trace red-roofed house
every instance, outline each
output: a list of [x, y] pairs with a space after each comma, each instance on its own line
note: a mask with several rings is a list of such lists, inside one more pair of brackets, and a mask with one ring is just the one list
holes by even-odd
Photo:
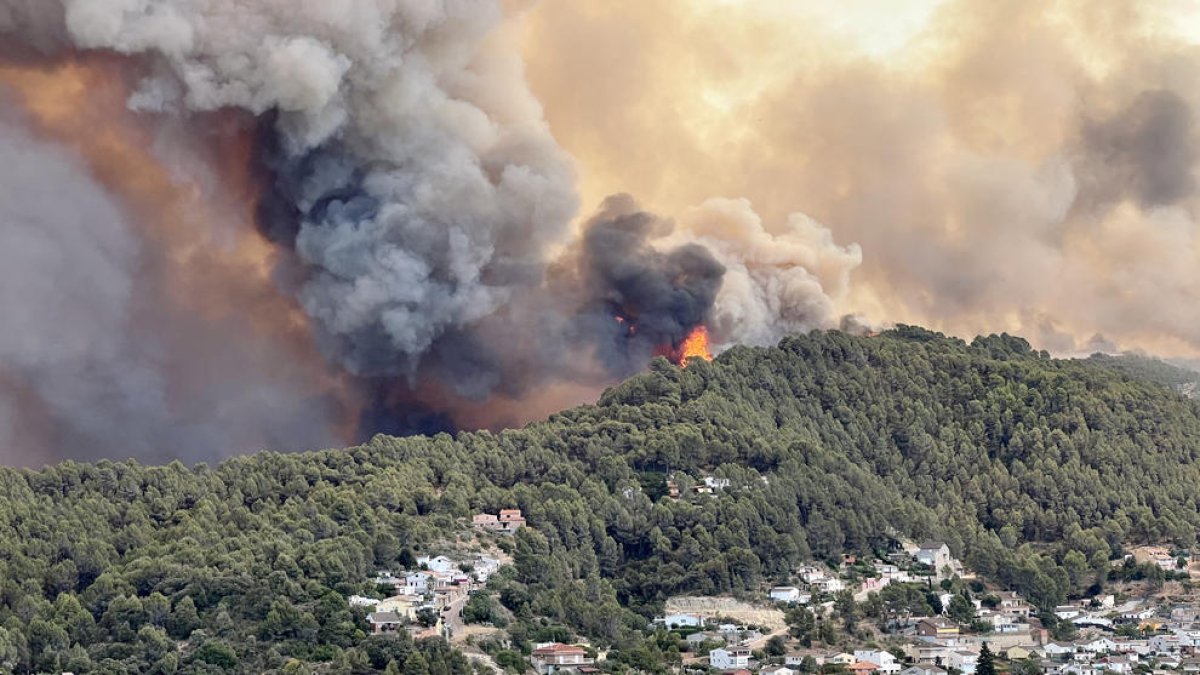
[[537, 671], [541, 675], [546, 675], [565, 670], [576, 670], [581, 667], [594, 665], [594, 660], [587, 657], [587, 653], [582, 647], [557, 643], [549, 643], [540, 646], [532, 652], [531, 661]]

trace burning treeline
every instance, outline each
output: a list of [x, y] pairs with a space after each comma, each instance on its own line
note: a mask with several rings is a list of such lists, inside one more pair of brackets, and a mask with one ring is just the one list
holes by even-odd
[[745, 202], [714, 199], [673, 222], [645, 212], [627, 195], [612, 196], [575, 231], [578, 206], [573, 166], [551, 135], [527, 86], [513, 35], [519, 17], [506, 17], [500, 0], [436, 3], [396, 0], [297, 3], [291, 0], [171, 0], [149, 4], [122, 0], [0, 1], [0, 148], [14, 158], [0, 173], [0, 268], [6, 268], [0, 310], [18, 321], [0, 342], [0, 435], [6, 463], [30, 463], [67, 456], [209, 457], [261, 448], [324, 446], [374, 432], [515, 423], [578, 401], [663, 354], [677, 361], [708, 356], [708, 343], [765, 342], [792, 330], [824, 325], [861, 252], [837, 246], [823, 227], [799, 216], [770, 233]]

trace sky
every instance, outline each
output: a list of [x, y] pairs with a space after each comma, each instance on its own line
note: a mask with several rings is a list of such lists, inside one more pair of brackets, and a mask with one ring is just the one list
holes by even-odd
[[647, 208], [678, 219], [713, 197], [744, 200], [770, 229], [786, 228], [790, 215], [799, 213], [827, 227], [837, 244], [861, 246], [862, 262], [835, 301], [835, 313], [856, 314], [873, 323], [917, 322], [969, 338], [975, 334], [1011, 330], [1060, 355], [1121, 348], [1195, 357], [1200, 346], [1195, 198], [1197, 45], [1200, 29], [1196, 2], [988, 2], [967, 0], [812, 2], [756, 0], [668, 0], [652, 3], [615, 0], [602, 3], [541, 3], [530, 9], [523, 45], [532, 90], [544, 106], [551, 131], [575, 161], [584, 211], [612, 192], [634, 193]]

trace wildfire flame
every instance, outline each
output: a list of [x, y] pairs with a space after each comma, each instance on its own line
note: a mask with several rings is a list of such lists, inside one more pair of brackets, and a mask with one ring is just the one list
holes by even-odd
[[655, 354], [663, 357], [685, 368], [690, 359], [702, 359], [710, 362], [713, 358], [709, 344], [709, 335], [708, 330], [704, 325], [699, 325], [692, 330], [677, 347], [668, 345], [659, 348]]
[[713, 357], [710, 350], [709, 343], [709, 334], [706, 326], [700, 325], [695, 328], [684, 340], [679, 349], [680, 358], [679, 363], [685, 367], [689, 359], [695, 358], [699, 358], [707, 361], [711, 361]]

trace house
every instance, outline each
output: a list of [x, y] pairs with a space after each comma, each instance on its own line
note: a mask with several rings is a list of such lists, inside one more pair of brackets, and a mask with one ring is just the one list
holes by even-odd
[[790, 653], [785, 655], [784, 660], [784, 665], [798, 667], [802, 665], [806, 655], [799, 653]]
[[921, 545], [915, 556], [917, 561], [933, 569], [935, 573], [940, 575], [943, 568], [951, 566], [953, 560], [949, 548], [945, 543], [938, 541], [931, 541]]
[[475, 578], [479, 583], [486, 583], [489, 578], [498, 571], [501, 565], [500, 560], [481, 555], [472, 564], [472, 571]]
[[1114, 673], [1122, 675], [1126, 675], [1132, 672], [1134, 666], [1127, 657], [1111, 656], [1096, 661], [1093, 665], [1099, 670], [1109, 673]]
[[1155, 662], [1159, 668], [1168, 669], [1178, 669], [1182, 663], [1181, 659], [1177, 656], [1165, 655], [1160, 655], [1155, 658]]
[[867, 578], [862, 581], [858, 591], [854, 596], [856, 601], [864, 601], [868, 598], [870, 593], [877, 592], [891, 583], [890, 578]]
[[1191, 623], [1200, 620], [1200, 608], [1195, 605], [1185, 605], [1172, 608], [1170, 614], [1171, 619], [1178, 622], [1185, 623]]
[[1020, 626], [1012, 615], [990, 610], [981, 610], [976, 614], [979, 620], [991, 626], [993, 632], [1000, 633], [1012, 633], [1019, 632]]
[[926, 637], [934, 637], [938, 638], [956, 636], [960, 634], [960, 628], [954, 623], [945, 618], [923, 618], [918, 621], [916, 630], [918, 635]]
[[1149, 619], [1155, 616], [1155, 609], [1151, 607], [1121, 613], [1120, 618], [1131, 621], [1139, 621]]
[[1055, 607], [1054, 612], [1055, 616], [1061, 620], [1072, 620], [1084, 614], [1082, 608], [1076, 605], [1064, 605]]
[[371, 625], [373, 634], [382, 634], [396, 631], [406, 623], [405, 618], [395, 612], [384, 611], [371, 613], [367, 617], [367, 621]]
[[1178, 653], [1181, 647], [1181, 641], [1179, 636], [1174, 634], [1168, 634], [1166, 635], [1159, 635], [1151, 636], [1149, 641], [1151, 651], [1159, 654]]
[[685, 639], [687, 643], [689, 651], [695, 652], [706, 642], [710, 641], [715, 642], [725, 642], [725, 639], [719, 635], [711, 632], [701, 632], [690, 633]]
[[1173, 630], [1174, 635], [1178, 638], [1180, 647], [1194, 649], [1200, 645], [1200, 630], [1184, 628], [1177, 628]]
[[704, 485], [712, 490], [719, 490], [724, 489], [730, 486], [731, 482], [728, 478], [719, 478], [712, 476], [706, 476], [703, 480]]
[[976, 653], [963, 650], [954, 650], [947, 655], [946, 664], [949, 668], [956, 669], [965, 675], [974, 675], [977, 666], [978, 656]]
[[490, 514], [476, 514], [472, 519], [472, 525], [475, 529], [479, 529], [507, 534], [511, 534], [525, 525], [526, 521], [520, 509], [501, 509], [498, 516]]
[[1167, 548], [1146, 546], [1138, 549], [1134, 551], [1135, 560], [1139, 563], [1153, 563], [1161, 569], [1165, 571], [1175, 571], [1178, 567], [1178, 558], [1172, 556]]
[[1032, 655], [1031, 651], [1020, 646], [1012, 646], [1003, 652], [1004, 657], [1010, 661], [1024, 660], [1029, 659]]
[[805, 564], [797, 568], [797, 575], [806, 583], [812, 583], [825, 578], [829, 575], [824, 568], [814, 564]]
[[837, 665], [848, 665], [853, 664], [856, 660], [852, 654], [844, 653], [840, 653], [835, 655], [824, 658], [824, 664]]
[[576, 645], [567, 645], [560, 643], [541, 643], [533, 650], [530, 660], [539, 675], [549, 675], [556, 672], [567, 670], [577, 670], [582, 667], [594, 665], [594, 659], [588, 658], [586, 650]]
[[424, 594], [429, 592], [431, 583], [434, 581], [434, 576], [430, 572], [424, 571], [410, 572], [403, 577], [397, 587], [403, 586], [403, 588], [407, 590], [401, 591], [405, 594]]
[[680, 490], [677, 483], [673, 480], [667, 480], [666, 484], [667, 488], [667, 495], [670, 499], [677, 500], [680, 498]]
[[901, 675], [947, 675], [947, 671], [939, 666], [930, 664], [917, 664], [905, 669], [901, 671]]
[[674, 613], [664, 616], [659, 622], [668, 628], [695, 627], [702, 627], [704, 622], [701, 616], [693, 614]]
[[475, 514], [472, 519], [472, 525], [474, 529], [493, 530], [499, 530], [499, 520], [497, 516], [493, 514]]
[[450, 573], [458, 570], [458, 565], [454, 560], [442, 555], [434, 557], [428, 556], [422, 556], [417, 558], [418, 565], [423, 566], [430, 571], [442, 573]]
[[1116, 642], [1106, 637], [1101, 637], [1080, 645], [1080, 650], [1090, 653], [1095, 654], [1115, 652], [1117, 648]]
[[1042, 648], [1047, 657], [1057, 659], [1066, 659], [1073, 655], [1076, 651], [1076, 646], [1068, 643], [1061, 643], [1052, 642], [1045, 644]]
[[846, 666], [846, 668], [849, 672], [855, 675], [869, 675], [878, 671], [878, 665], [870, 662], [857, 661]]
[[376, 602], [376, 612], [387, 613], [395, 613], [400, 615], [409, 620], [415, 619], [417, 611], [423, 603], [423, 597], [414, 595], [397, 595]]
[[499, 513], [499, 520], [501, 524], [501, 530], [504, 531], [514, 532], [525, 525], [526, 521], [520, 509], [501, 509]]
[[751, 652], [750, 648], [740, 647], [731, 647], [729, 648], [718, 648], [709, 652], [709, 659], [710, 665], [714, 668], [723, 670], [740, 669], [744, 669], [749, 667]]
[[880, 650], [855, 650], [854, 655], [856, 661], [871, 663], [876, 665], [876, 671], [890, 675], [896, 675], [901, 671], [902, 667], [896, 661], [894, 655], [889, 652]]
[[798, 671], [784, 665], [782, 666], [776, 666], [764, 668], [759, 671], [760, 675], [798, 675]]
[[378, 573], [371, 580], [372, 583], [377, 586], [387, 586], [394, 587], [402, 583], [402, 579], [393, 576], [390, 571], [383, 571]]
[[380, 601], [376, 599], [358, 595], [351, 595], [348, 599], [349, 606], [354, 607], [375, 607]]
[[1141, 656], [1148, 655], [1152, 652], [1149, 639], [1115, 638], [1116, 648], [1117, 652], [1123, 654], [1133, 654]]
[[[799, 588], [788, 586], [778, 586], [772, 588], [769, 593], [771, 599], [776, 602], [793, 603], [801, 603], [801, 599], [804, 595]], [[807, 599], [811, 599], [811, 594], [809, 594]], [[807, 605], [807, 600], [802, 601]]]
[[1089, 664], [1064, 664], [1054, 671], [1055, 675], [1100, 675], [1100, 670]]
[[944, 665], [950, 651], [954, 648], [955, 638], [940, 640], [933, 638], [924, 638], [919, 641], [906, 647], [906, 652], [912, 660], [921, 665]]
[[1033, 607], [1022, 598], [1019, 594], [1011, 592], [1002, 592], [998, 594], [999, 600], [997, 609], [1002, 612], [1014, 616], [1028, 618], [1033, 612]]

